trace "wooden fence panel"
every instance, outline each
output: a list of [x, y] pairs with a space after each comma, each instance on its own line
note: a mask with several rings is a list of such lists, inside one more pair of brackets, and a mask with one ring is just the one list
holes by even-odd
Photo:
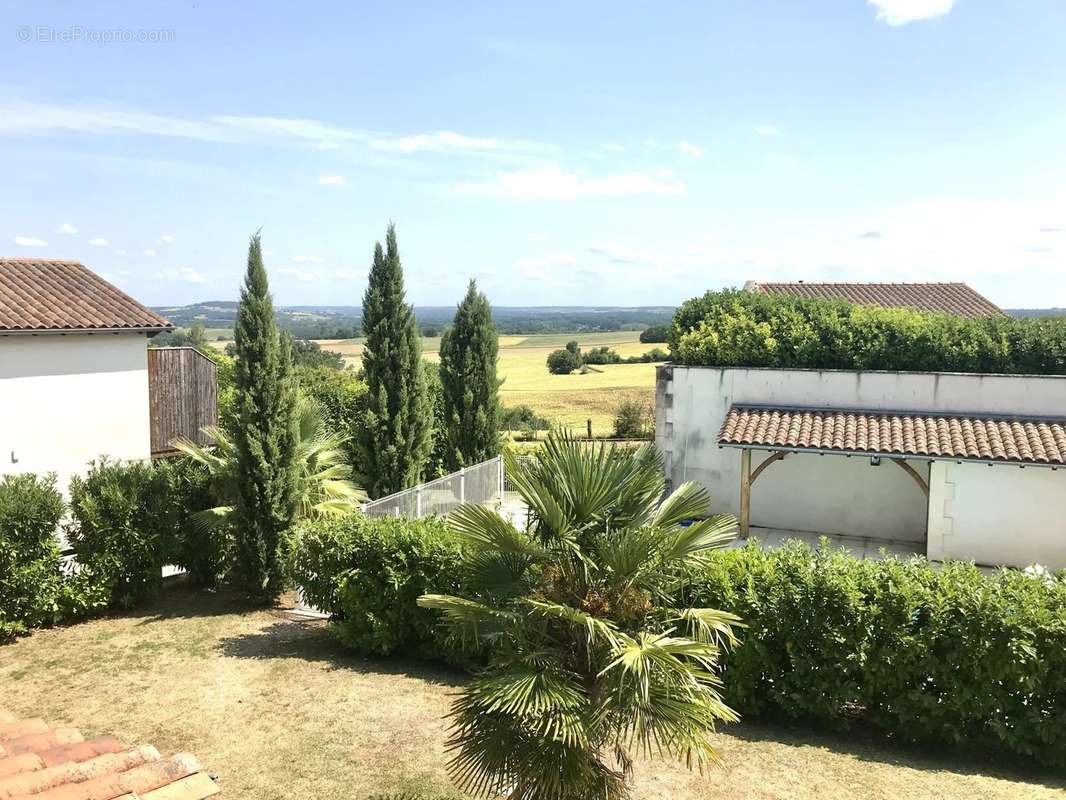
[[149, 388], [151, 432], [151, 448], [153, 456], [171, 455], [176, 452], [172, 443], [177, 437], [185, 437], [201, 445], [210, 444], [210, 440], [202, 431], [203, 427], [217, 425], [217, 383], [216, 364], [192, 347], [148, 348]]

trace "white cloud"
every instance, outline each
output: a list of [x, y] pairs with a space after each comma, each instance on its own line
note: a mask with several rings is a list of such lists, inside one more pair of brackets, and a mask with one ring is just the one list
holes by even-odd
[[171, 244], [177, 242], [176, 237], [170, 234], [165, 233], [160, 236], [160, 240], [162, 243]]
[[514, 262], [515, 267], [524, 271], [544, 271], [559, 267], [571, 267], [577, 262], [574, 254], [558, 252], [520, 258]]
[[317, 183], [321, 185], [341, 185], [345, 184], [345, 177], [340, 175], [324, 175], [317, 178]]
[[65, 223], [58, 227], [56, 232], [66, 235], [73, 235], [78, 233], [78, 229], [69, 223]]
[[954, 0], [868, 0], [869, 4], [874, 6], [877, 10], [876, 18], [883, 21], [892, 26], [900, 26], [911, 22], [939, 17], [945, 15], [952, 10]]
[[88, 245], [99, 247], [104, 246], [108, 246], [109, 242], [107, 239], [99, 237], [93, 237], [88, 240]]
[[141, 255], [147, 257], [157, 257], [157, 252], [153, 249], [144, 249]]
[[523, 199], [571, 199], [579, 197], [617, 197], [647, 194], [666, 195], [679, 194], [685, 191], [685, 184], [668, 173], [651, 174], [643, 172], [634, 172], [596, 177], [587, 176], [564, 171], [557, 165], [534, 169], [495, 173], [494, 177], [483, 181], [463, 183], [455, 187], [458, 192], [470, 194], [484, 194]]
[[17, 245], [25, 247], [43, 247], [47, 246], [47, 242], [37, 237], [15, 236], [13, 242]]
[[206, 282], [204, 276], [194, 269], [189, 267], [182, 267], [175, 269], [164, 269], [156, 273], [156, 277], [161, 279], [179, 281], [198, 284]]
[[472, 150], [490, 150], [513, 149], [522, 145], [522, 143], [505, 143], [493, 137], [470, 137], [451, 131], [436, 131], [436, 132], [411, 135], [397, 138], [379, 138], [370, 143], [374, 149], [409, 153], [421, 150], [439, 151], [449, 149]]
[[320, 263], [324, 260], [320, 257], [311, 255], [298, 255], [293, 257], [293, 261], [301, 263]]
[[759, 123], [754, 125], [753, 126], [753, 130], [758, 134], [762, 136], [777, 136], [781, 134], [781, 130], [777, 127], [773, 125], [764, 123]]
[[612, 263], [618, 265], [647, 265], [656, 263], [659, 259], [653, 254], [644, 252], [625, 245], [608, 242], [597, 242], [589, 246], [588, 251], [593, 254], [605, 257]]
[[277, 271], [280, 275], [288, 276], [304, 282], [326, 282], [338, 280], [348, 282], [359, 280], [363, 278], [364, 274], [354, 270], [342, 269], [316, 270], [302, 270], [294, 268], [282, 268]]
[[698, 146], [687, 141], [682, 140], [678, 146], [681, 151], [697, 159], [702, 159], [705, 155], [705, 150]]

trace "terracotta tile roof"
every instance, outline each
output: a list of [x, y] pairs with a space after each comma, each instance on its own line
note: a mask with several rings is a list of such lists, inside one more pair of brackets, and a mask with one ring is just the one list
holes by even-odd
[[761, 283], [750, 281], [744, 287], [749, 290], [776, 295], [788, 295], [803, 298], [840, 299], [863, 305], [874, 305], [893, 308], [908, 307], [926, 311], [947, 312], [965, 316], [1000, 316], [1005, 313], [996, 305], [964, 283], [820, 283], [796, 282]]
[[0, 258], [0, 332], [28, 331], [101, 330], [123, 329], [153, 331], [171, 328], [170, 323], [133, 299], [78, 262], [41, 259]]
[[720, 445], [763, 447], [769, 449], [803, 449], [859, 454], [1008, 462], [1023, 464], [1066, 465], [1066, 419], [1049, 419], [914, 412], [902, 412], [748, 406], [735, 405], [729, 411], [717, 438]]
[[184, 753], [164, 759], [152, 746], [127, 747], [110, 737], [85, 740], [77, 730], [70, 728], [51, 728], [41, 719], [19, 719], [0, 708], [0, 799], [27, 800], [199, 800], [217, 794], [220, 788], [192, 756]]

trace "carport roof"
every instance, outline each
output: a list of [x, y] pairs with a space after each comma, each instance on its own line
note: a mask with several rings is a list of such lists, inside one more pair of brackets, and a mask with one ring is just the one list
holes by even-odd
[[960, 460], [1053, 466], [1066, 466], [1066, 419], [935, 412], [867, 410], [749, 405], [732, 405], [718, 435], [718, 445], [742, 448], [929, 459]]

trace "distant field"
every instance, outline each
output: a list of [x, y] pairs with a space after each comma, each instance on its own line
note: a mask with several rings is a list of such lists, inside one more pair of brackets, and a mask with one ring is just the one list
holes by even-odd
[[[642, 354], [658, 347], [666, 350], [666, 344], [644, 344], [639, 342], [639, 330], [608, 333], [505, 335], [499, 337], [499, 374], [504, 380], [500, 393], [504, 406], [529, 405], [539, 414], [559, 424], [585, 430], [587, 420], [592, 419], [593, 435], [610, 435], [615, 410], [623, 398], [632, 397], [646, 401], [650, 405], [654, 400], [655, 364], [623, 364], [599, 366], [600, 373], [552, 375], [546, 369], [546, 358], [551, 351], [564, 347], [567, 342], [576, 340], [583, 349], [607, 345], [624, 357]], [[364, 345], [362, 338], [339, 340], [316, 340], [323, 348], [341, 353], [348, 365], [359, 368]], [[439, 362], [440, 337], [421, 339], [423, 355], [428, 361]]]
[[[654, 397], [655, 364], [622, 364], [597, 367], [602, 373], [551, 375], [546, 369], [546, 358], [551, 351], [563, 347], [568, 341], [577, 340], [583, 349], [607, 345], [623, 356], [639, 355], [661, 345], [641, 344], [637, 330], [607, 333], [571, 334], [552, 334], [500, 337], [499, 374], [504, 380], [500, 391], [504, 406], [529, 405], [538, 413], [560, 424], [585, 429], [587, 420], [592, 419], [594, 436], [610, 434], [615, 408], [624, 397], [636, 397], [652, 404]], [[322, 347], [342, 354], [348, 364], [358, 368], [363, 348], [362, 339], [344, 340], [317, 340]], [[440, 338], [424, 338], [421, 343], [426, 360], [438, 361]]]

